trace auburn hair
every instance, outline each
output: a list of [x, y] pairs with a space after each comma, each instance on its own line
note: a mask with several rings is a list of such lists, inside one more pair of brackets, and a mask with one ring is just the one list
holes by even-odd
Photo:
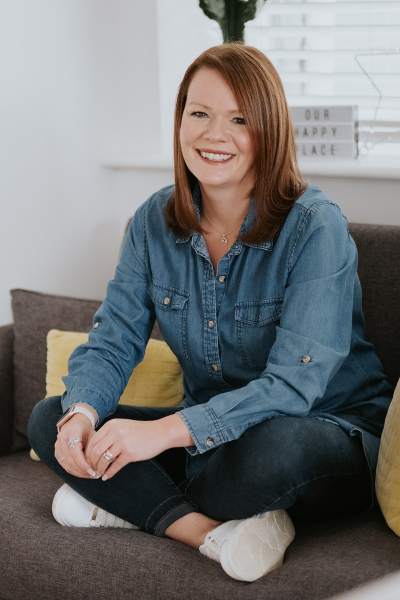
[[302, 179], [297, 162], [294, 130], [281, 79], [271, 62], [262, 52], [253, 47], [235, 42], [212, 47], [201, 54], [188, 68], [179, 87], [175, 108], [174, 125], [174, 158], [175, 188], [167, 204], [165, 216], [167, 226], [182, 238], [193, 232], [204, 233], [195, 211], [192, 195], [193, 184], [198, 180], [185, 164], [180, 143], [180, 127], [190, 84], [195, 74], [201, 69], [211, 69], [217, 71], [225, 80], [230, 87], [245, 121], [253, 144], [255, 181], [251, 194], [255, 201], [255, 216], [253, 227], [241, 237], [243, 242], [257, 244], [276, 238], [280, 233], [286, 218], [294, 203], [308, 186]]

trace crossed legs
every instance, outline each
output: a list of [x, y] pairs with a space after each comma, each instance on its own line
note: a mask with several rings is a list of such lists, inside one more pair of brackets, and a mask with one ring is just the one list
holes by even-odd
[[[352, 437], [332, 423], [309, 418], [284, 417], [265, 421], [246, 430], [239, 439], [223, 444], [213, 452], [198, 475], [187, 480], [185, 470], [187, 453], [184, 448], [169, 449], [153, 459], [129, 464], [109, 481], [79, 479], [68, 474], [54, 458], [55, 424], [61, 413], [60, 398], [45, 399], [36, 406], [29, 425], [29, 439], [38, 456], [71, 487], [90, 502], [154, 535], [167, 536], [197, 548], [203, 543], [206, 533], [220, 524], [233, 519], [245, 519], [267, 511], [286, 509], [293, 520], [318, 520], [367, 510], [372, 506], [373, 484], [361, 441], [357, 436]], [[120, 406], [113, 417], [153, 420], [176, 412], [179, 408], [153, 408]]]

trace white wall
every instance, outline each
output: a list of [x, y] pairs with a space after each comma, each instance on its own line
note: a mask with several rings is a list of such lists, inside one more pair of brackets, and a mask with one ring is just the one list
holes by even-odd
[[345, 177], [310, 176], [305, 177], [311, 183], [318, 186], [333, 200], [338, 203], [349, 222], [390, 225], [400, 226], [400, 179], [365, 179]]
[[203, 51], [212, 46], [222, 44], [222, 33], [217, 23], [207, 17], [199, 6], [199, 0], [157, 0], [159, 72], [161, 108], [162, 153], [171, 156], [173, 152], [173, 122], [175, 102], [179, 85], [188, 67]]
[[[305, 180], [320, 187], [331, 199], [338, 203], [349, 222], [391, 225], [400, 226], [400, 180], [395, 180], [327, 177], [319, 175], [303, 175]], [[159, 188], [174, 183], [174, 177], [173, 170], [161, 169], [135, 169], [118, 170], [118, 201], [122, 218], [127, 220], [131, 214], [132, 202], [132, 195], [131, 190], [135, 189], [135, 201], [140, 204]]]
[[[129, 0], [72, 0], [55, 2], [51, 0], [0, 0], [0, 325], [12, 321], [9, 290], [16, 287], [89, 298], [104, 298], [107, 282], [113, 275], [125, 223], [119, 207], [117, 174], [100, 167], [101, 156], [110, 151], [150, 152], [160, 144], [157, 55], [156, 0], [141, 2]], [[139, 202], [132, 197], [131, 215]]]

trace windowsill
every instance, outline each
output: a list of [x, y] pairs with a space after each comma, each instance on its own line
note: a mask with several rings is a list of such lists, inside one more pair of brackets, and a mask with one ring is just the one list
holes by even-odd
[[[400, 157], [388, 156], [377, 156], [373, 157], [359, 157], [353, 161], [349, 160], [344, 161], [338, 160], [333, 160], [329, 161], [324, 159], [303, 161], [299, 160], [299, 166], [303, 176], [316, 175], [328, 177], [382, 179], [387, 179], [400, 180]], [[115, 154], [106, 156], [101, 161], [101, 165], [106, 168], [117, 170], [148, 170], [173, 171], [173, 161], [172, 157], [151, 155], [131, 155]]]

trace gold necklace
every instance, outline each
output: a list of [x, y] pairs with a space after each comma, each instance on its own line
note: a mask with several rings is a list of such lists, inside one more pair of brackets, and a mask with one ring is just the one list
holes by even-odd
[[227, 236], [234, 231], [237, 227], [241, 225], [241, 223], [237, 226], [232, 229], [232, 230], [225, 234], [219, 231], [212, 223], [208, 217], [205, 212], [204, 205], [203, 207], [203, 211], [206, 218], [210, 224], [222, 237], [221, 243], [225, 245], [227, 244], [228, 240], [227, 241]]

